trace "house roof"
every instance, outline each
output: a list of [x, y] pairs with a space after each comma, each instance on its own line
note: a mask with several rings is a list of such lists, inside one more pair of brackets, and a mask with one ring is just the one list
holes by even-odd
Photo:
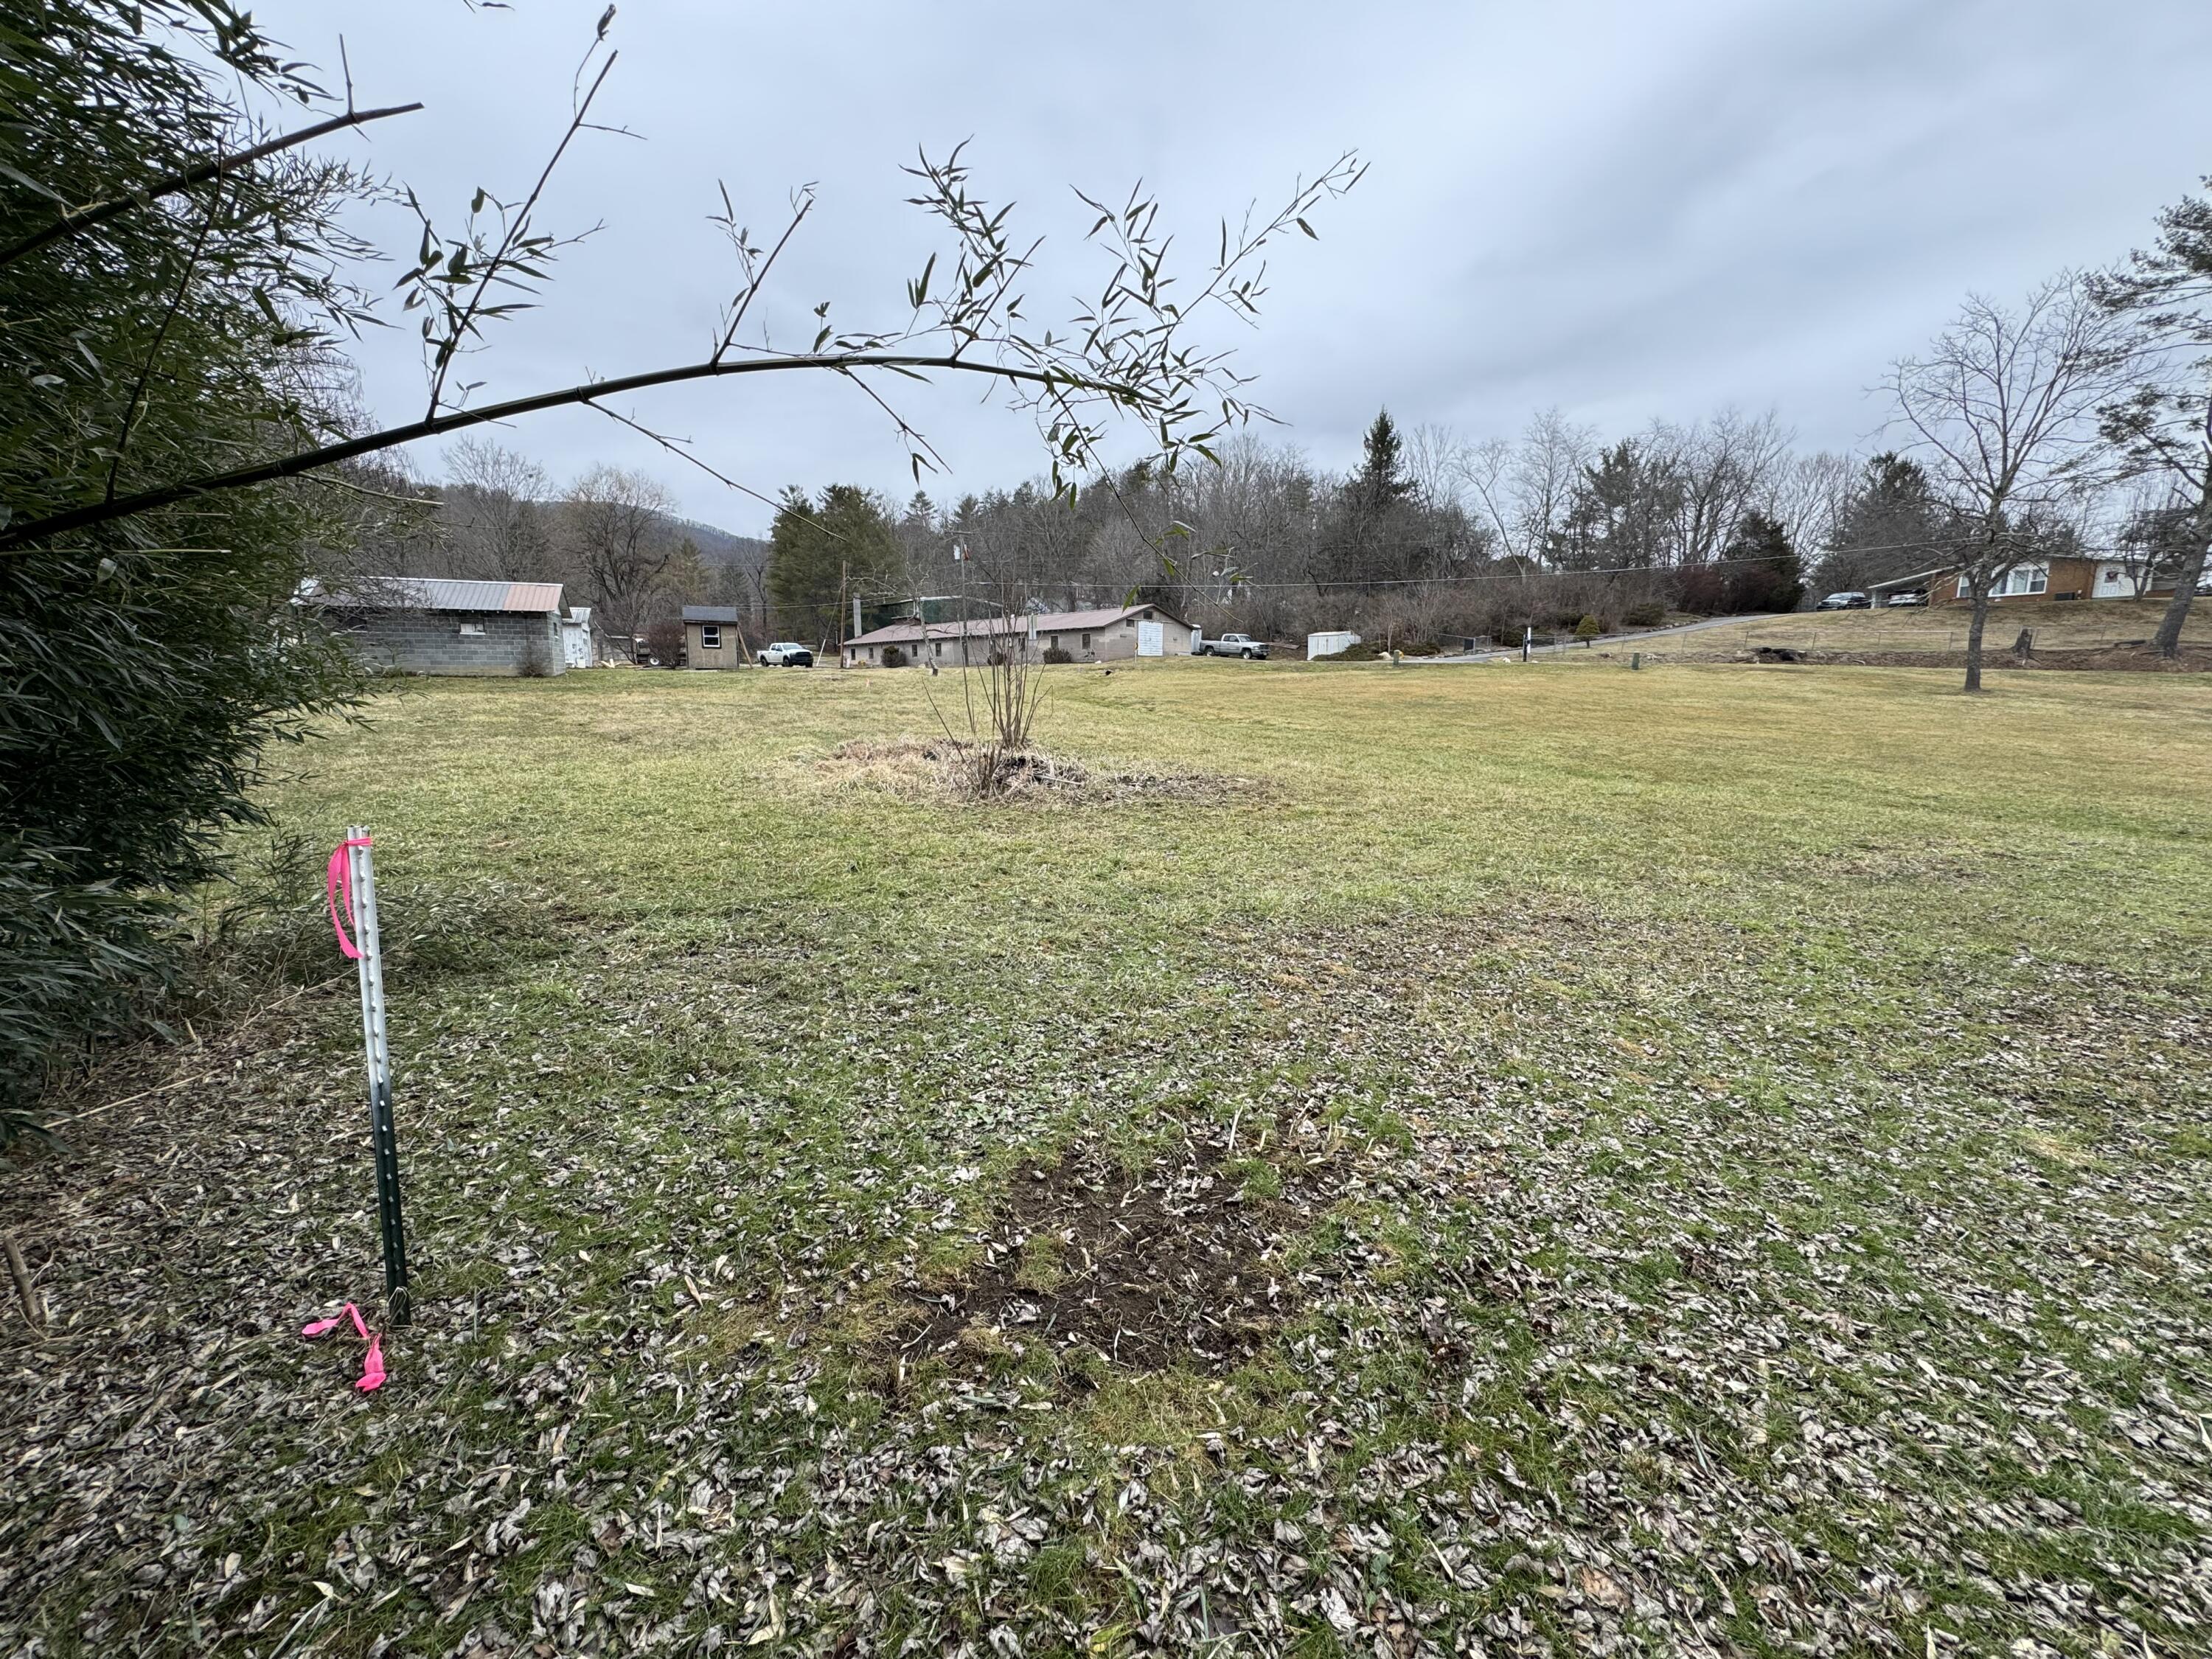
[[437, 578], [362, 578], [343, 587], [328, 587], [313, 579], [302, 584], [297, 597], [301, 603], [356, 609], [389, 609], [477, 612], [558, 612], [562, 607], [561, 583], [491, 581]]
[[[1000, 638], [1029, 633], [1030, 618], [1024, 614], [957, 622], [929, 623], [905, 623], [890, 624], [848, 639], [848, 647], [908, 643], [970, 635], [980, 638]], [[1101, 629], [1149, 611], [1159, 618], [1184, 626], [1181, 619], [1158, 605], [1137, 605], [1038, 613], [1034, 616], [1035, 632], [1042, 634]]]
[[737, 608], [733, 606], [699, 605], [687, 605], [682, 607], [682, 620], [686, 623], [720, 623], [735, 624], [739, 619]]

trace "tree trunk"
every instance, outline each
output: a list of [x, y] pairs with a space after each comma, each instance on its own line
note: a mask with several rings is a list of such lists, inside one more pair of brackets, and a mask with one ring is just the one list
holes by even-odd
[[1984, 635], [1991, 598], [1987, 585], [1976, 585], [1972, 595], [1972, 607], [1967, 638], [1967, 657], [1964, 690], [1968, 693], [1982, 690]]
[[2197, 585], [2204, 574], [2208, 550], [2204, 540], [2199, 537], [2193, 556], [2179, 569], [2174, 595], [2153, 639], [2160, 655], [2170, 659], [2179, 656], [2182, 631], [2190, 615]]

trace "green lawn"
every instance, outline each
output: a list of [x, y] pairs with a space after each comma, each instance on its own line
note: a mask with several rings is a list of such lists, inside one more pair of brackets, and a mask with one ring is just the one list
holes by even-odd
[[237, 947], [237, 1019], [120, 1060], [77, 1101], [59, 1153], [0, 1165], [0, 1217], [42, 1268], [55, 1328], [42, 1344], [0, 1316], [0, 1650], [75, 1653], [2184, 1653], [2212, 1632], [2212, 685], [2191, 676], [2014, 675], [1968, 700], [1943, 672], [1560, 665], [1456, 669], [1206, 663], [1055, 672], [1041, 732], [1087, 785], [994, 806], [933, 796], [925, 766], [838, 757], [848, 741], [932, 738], [958, 682], [908, 672], [594, 673], [542, 683], [411, 684], [285, 763], [276, 811], [324, 848], [356, 818], [377, 835], [418, 1320], [388, 1342], [389, 1385], [356, 1395], [358, 1348], [302, 1343], [300, 1323], [380, 1284], [350, 982], [269, 989], [268, 963], [319, 925], [304, 906]]

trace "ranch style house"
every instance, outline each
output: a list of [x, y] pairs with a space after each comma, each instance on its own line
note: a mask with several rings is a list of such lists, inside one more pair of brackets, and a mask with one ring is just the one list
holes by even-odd
[[[2122, 557], [2066, 556], [2026, 562], [2014, 567], [1996, 586], [1993, 599], [2033, 599], [2057, 600], [2169, 598], [2174, 591], [2172, 579], [2149, 573], [2142, 562]], [[1957, 566], [1947, 566], [1869, 585], [1868, 592], [1875, 609], [1888, 605], [1898, 594], [1925, 592], [1929, 605], [1970, 603], [1970, 596], [1961, 593]]]
[[845, 665], [957, 666], [988, 663], [994, 654], [1016, 652], [1034, 661], [1056, 647], [1074, 662], [1101, 663], [1144, 657], [1188, 656], [1195, 650], [1199, 630], [1156, 604], [1048, 612], [963, 621], [902, 621], [874, 629], [848, 640], [843, 648]]

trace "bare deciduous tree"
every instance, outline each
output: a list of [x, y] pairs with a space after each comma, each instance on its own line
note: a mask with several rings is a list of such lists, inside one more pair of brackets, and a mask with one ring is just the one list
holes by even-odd
[[484, 437], [472, 436], [459, 442], [447, 455], [449, 485], [445, 495], [445, 520], [455, 563], [466, 574], [491, 580], [520, 580], [544, 575], [552, 548], [543, 502], [551, 495], [550, 479], [537, 463]]
[[1982, 690], [1983, 639], [1990, 606], [1998, 584], [2045, 549], [2081, 503], [2085, 462], [2097, 437], [2096, 411], [2119, 386], [2129, 362], [2121, 329], [2070, 272], [2042, 283], [2016, 308], [1975, 295], [1923, 354], [1897, 362], [1885, 383], [1900, 425], [1957, 528], [1954, 548], [1960, 588], [1971, 603], [1965, 690]]
[[1466, 481], [1480, 520], [1489, 526], [1504, 554], [1533, 566], [1543, 564], [1565, 521], [1585, 471], [1598, 452], [1596, 429], [1569, 420], [1555, 407], [1535, 414], [1517, 444], [1495, 438], [1473, 448], [1466, 457]]
[[765, 538], [750, 537], [733, 537], [714, 563], [708, 596], [714, 602], [731, 605], [738, 610], [744, 623], [763, 629], [768, 624], [770, 608], [769, 581], [770, 544]]
[[1749, 513], [1765, 508], [1789, 457], [1792, 435], [1772, 412], [1753, 419], [1732, 408], [1684, 428], [1662, 419], [1651, 422], [1645, 447], [1671, 480], [1675, 522], [1672, 560], [1684, 565], [1711, 562]]
[[1406, 448], [1406, 470], [1413, 481], [1416, 498], [1433, 510], [1463, 511], [1474, 446], [1448, 424], [1431, 422], [1415, 426], [1408, 434]]
[[987, 553], [962, 541], [961, 617], [950, 624], [956, 631], [959, 704], [957, 720], [924, 682], [925, 694], [941, 727], [963, 754], [966, 784], [972, 793], [985, 799], [1003, 795], [1030, 758], [1036, 722], [1047, 686], [1034, 627], [1036, 556], [1034, 547], [1015, 541]]
[[567, 492], [562, 508], [562, 536], [603, 626], [613, 635], [634, 637], [644, 625], [646, 605], [674, 558], [678, 544], [669, 523], [675, 504], [672, 494], [658, 481], [637, 472], [602, 465], [584, 476]]
[[1784, 526], [1792, 544], [1808, 556], [1834, 545], [1852, 489], [1856, 466], [1853, 458], [1831, 450], [1791, 455], [1775, 472], [1761, 509]]

